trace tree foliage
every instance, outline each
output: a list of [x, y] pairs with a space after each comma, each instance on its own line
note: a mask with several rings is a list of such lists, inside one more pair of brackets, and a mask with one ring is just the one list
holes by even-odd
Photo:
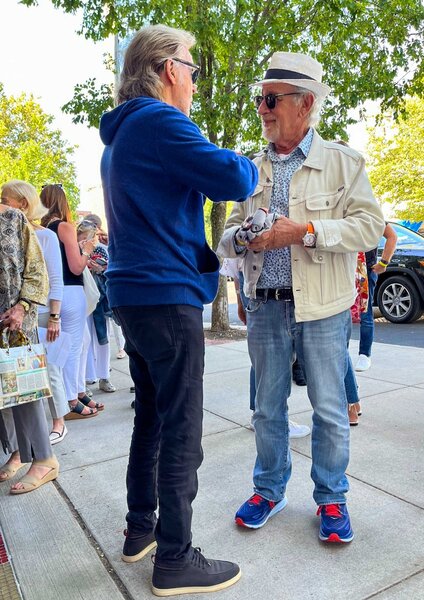
[[368, 152], [370, 159], [370, 178], [376, 196], [382, 201], [391, 204], [394, 208], [396, 217], [413, 221], [424, 221], [424, 100], [414, 97], [406, 100], [406, 113], [396, 122], [390, 113], [386, 115], [377, 128], [369, 130]]
[[53, 117], [44, 113], [41, 107], [35, 100], [32, 95], [6, 96], [3, 87], [0, 83], [0, 184], [12, 179], [20, 179], [33, 184], [40, 191], [43, 184], [52, 183], [62, 183], [66, 192], [72, 208], [75, 209], [79, 200], [79, 193], [76, 183], [76, 174], [74, 165], [71, 160], [74, 149], [62, 139], [61, 132], [52, 127]]

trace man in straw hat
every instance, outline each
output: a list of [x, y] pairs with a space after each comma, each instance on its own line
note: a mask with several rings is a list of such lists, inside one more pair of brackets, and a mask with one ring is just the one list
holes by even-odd
[[[351, 325], [350, 309], [355, 299], [354, 275], [357, 251], [375, 247], [384, 229], [383, 215], [373, 196], [362, 157], [352, 149], [324, 141], [314, 129], [322, 101], [330, 90], [322, 81], [322, 67], [316, 60], [303, 54], [276, 52], [263, 80], [255, 84], [263, 90], [254, 99], [268, 146], [254, 158], [259, 171], [259, 182], [252, 196], [242, 203], [235, 205], [217, 251], [224, 257], [242, 257], [245, 293], [249, 300], [247, 319], [249, 352], [256, 375], [256, 408], [253, 420], [256, 436], [257, 456], [253, 474], [254, 494], [237, 511], [235, 519], [238, 525], [257, 529], [287, 505], [286, 488], [291, 472], [287, 400], [290, 394], [293, 339], [297, 339], [306, 376], [308, 393], [313, 409], [312, 452], [312, 476], [315, 486], [313, 494], [321, 517], [320, 539], [329, 542], [349, 542], [354, 538], [345, 501], [348, 483], [345, 473], [349, 460], [349, 426], [344, 380], [348, 362], [347, 346]], [[270, 211], [262, 235], [249, 231], [249, 224], [261, 222], [256, 211], [261, 207]]]

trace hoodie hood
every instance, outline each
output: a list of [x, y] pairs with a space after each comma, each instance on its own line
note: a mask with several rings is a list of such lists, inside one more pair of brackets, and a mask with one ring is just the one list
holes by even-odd
[[142, 96], [144, 97], [138, 97], [121, 104], [111, 111], [104, 114], [101, 118], [99, 130], [101, 139], [104, 144], [107, 145], [111, 144], [115, 135], [121, 124], [127, 117], [136, 111], [140, 110], [153, 104], [161, 101], [154, 98]]

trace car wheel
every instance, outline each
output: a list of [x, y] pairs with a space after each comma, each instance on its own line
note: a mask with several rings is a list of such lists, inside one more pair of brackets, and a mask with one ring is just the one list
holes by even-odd
[[380, 287], [378, 293], [377, 303], [383, 317], [394, 323], [407, 323], [412, 322], [418, 319], [422, 312], [420, 296], [414, 284], [406, 277], [398, 275], [390, 277], [383, 282]]

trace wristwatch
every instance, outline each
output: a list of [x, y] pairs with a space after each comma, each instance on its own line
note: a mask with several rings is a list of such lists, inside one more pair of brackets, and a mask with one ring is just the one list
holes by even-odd
[[20, 304], [23, 308], [26, 314], [27, 313], [30, 311], [31, 303], [24, 299], [20, 299], [17, 304]]
[[316, 242], [317, 236], [316, 236], [313, 224], [310, 221], [307, 225], [307, 231], [304, 237], [302, 238], [304, 246], [307, 247], [313, 248], [316, 246]]

